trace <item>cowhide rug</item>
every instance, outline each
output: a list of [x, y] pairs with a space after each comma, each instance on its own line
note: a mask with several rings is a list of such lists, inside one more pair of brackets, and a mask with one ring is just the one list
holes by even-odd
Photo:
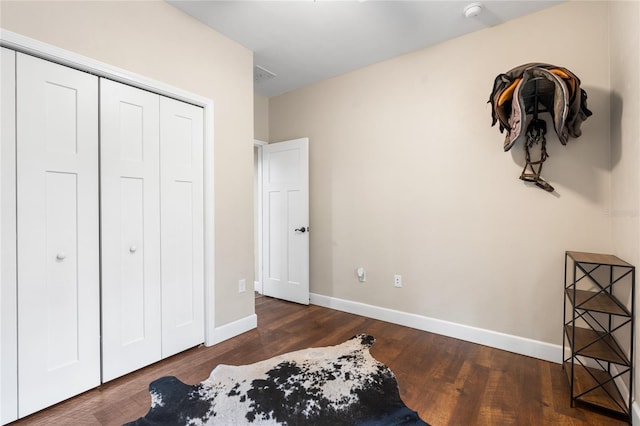
[[395, 376], [389, 368], [372, 357], [368, 351], [376, 339], [367, 335], [359, 335], [339, 345], [301, 350], [245, 366], [218, 365], [207, 379], [195, 385], [184, 384], [174, 377], [164, 377], [150, 383], [151, 408], [146, 415], [126, 425], [369, 425], [426, 425], [415, 412], [406, 407], [400, 397]]

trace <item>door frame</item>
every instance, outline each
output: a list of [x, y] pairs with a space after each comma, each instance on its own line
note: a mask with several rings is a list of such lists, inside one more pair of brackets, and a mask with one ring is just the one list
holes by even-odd
[[[0, 178], [0, 336], [0, 424], [8, 423], [17, 419], [18, 413], [18, 377], [17, 358], [18, 352], [17, 329], [17, 249], [16, 226], [16, 153], [15, 72], [16, 55], [13, 51], [3, 59], [1, 64], [6, 73], [6, 66], [13, 72], [10, 81], [1, 81], [0, 90], [2, 96], [0, 109], [2, 113], [0, 117], [1, 127], [0, 144], [0, 163], [2, 170]], [[12, 106], [9, 111], [5, 109], [7, 105]], [[12, 143], [5, 143], [6, 139]], [[6, 74], [2, 74], [3, 80]], [[2, 51], [3, 57], [6, 52]]]
[[262, 274], [263, 256], [262, 233], [263, 220], [262, 213], [262, 147], [269, 144], [268, 142], [256, 139], [254, 139], [254, 146], [255, 150], [254, 159], [254, 164], [255, 168], [254, 173], [254, 205], [255, 231], [254, 239], [255, 245], [254, 249], [256, 261], [254, 265], [254, 291], [263, 294], [263, 286]]
[[[214, 173], [214, 101], [210, 99], [143, 76], [31, 38], [0, 28], [0, 45], [16, 51], [21, 52], [122, 83], [195, 105], [203, 108], [204, 118], [204, 196], [204, 259], [215, 259], [215, 234]], [[204, 265], [205, 345], [210, 346], [216, 343], [214, 336], [215, 332], [215, 261], [207, 261]], [[16, 320], [2, 317], [1, 322]], [[6, 350], [3, 345], [2, 351]]]

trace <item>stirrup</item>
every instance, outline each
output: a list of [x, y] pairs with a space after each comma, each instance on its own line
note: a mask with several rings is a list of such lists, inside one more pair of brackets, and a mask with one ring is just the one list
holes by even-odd
[[538, 187], [548, 192], [552, 192], [556, 189], [551, 185], [538, 175], [534, 174], [528, 174], [523, 172], [523, 173], [520, 177], [521, 180], [534, 183]]

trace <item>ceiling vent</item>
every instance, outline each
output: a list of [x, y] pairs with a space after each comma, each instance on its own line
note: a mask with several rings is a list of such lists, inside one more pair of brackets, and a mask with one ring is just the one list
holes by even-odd
[[257, 65], [255, 65], [253, 71], [254, 80], [254, 84], [259, 84], [265, 81], [272, 79], [276, 77], [276, 74], [268, 70]]

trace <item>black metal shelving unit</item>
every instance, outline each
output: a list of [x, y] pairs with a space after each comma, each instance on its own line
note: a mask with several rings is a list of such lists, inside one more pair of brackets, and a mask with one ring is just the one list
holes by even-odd
[[635, 267], [613, 255], [567, 251], [565, 257], [563, 342], [563, 366], [570, 384], [571, 407], [577, 402], [602, 409], [609, 413], [625, 419], [631, 424], [631, 413], [633, 377], [633, 355], [635, 280]]

